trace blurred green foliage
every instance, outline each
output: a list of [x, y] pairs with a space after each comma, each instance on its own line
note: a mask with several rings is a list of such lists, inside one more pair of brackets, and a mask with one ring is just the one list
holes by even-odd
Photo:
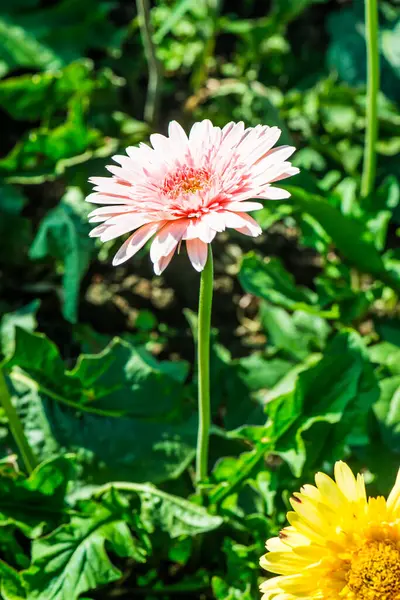
[[[267, 537], [275, 535], [285, 520], [289, 495], [321, 468], [330, 473], [334, 461], [340, 458], [363, 470], [375, 493], [386, 493], [393, 482], [400, 458], [400, 329], [398, 297], [400, 290], [400, 163], [400, 11], [397, 2], [380, 1], [380, 44], [382, 79], [379, 107], [378, 173], [375, 192], [361, 202], [359, 192], [365, 128], [365, 40], [363, 2], [313, 0], [158, 0], [150, 7], [155, 47], [162, 74], [157, 123], [143, 122], [148, 71], [134, 2], [99, 0], [14, 0], [0, 8], [0, 265], [0, 345], [3, 369], [28, 440], [42, 463], [29, 478], [24, 473], [2, 411], [0, 417], [0, 597], [4, 600], [63, 600], [143, 597], [147, 600], [180, 598], [255, 599], [261, 574], [258, 564]], [[198, 279], [185, 257], [176, 257], [162, 279], [152, 277], [145, 250], [124, 267], [111, 268], [113, 241], [101, 247], [87, 235], [87, 177], [102, 174], [112, 155], [146, 139], [153, 129], [163, 132], [174, 117], [186, 127], [204, 117], [221, 126], [232, 120], [281, 126], [283, 142], [297, 146], [294, 162], [302, 171], [287, 186], [293, 197], [269, 203], [256, 215], [265, 233], [255, 241], [221, 233], [214, 244], [216, 272], [211, 371], [213, 423], [206, 504], [193, 490], [193, 463], [197, 423], [196, 378], [190, 329], [194, 327]]]

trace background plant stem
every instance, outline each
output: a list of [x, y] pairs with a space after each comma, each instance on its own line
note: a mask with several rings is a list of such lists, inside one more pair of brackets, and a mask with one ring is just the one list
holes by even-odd
[[7, 417], [10, 429], [20, 453], [28, 473], [30, 474], [38, 463], [34, 454], [28, 442], [24, 433], [23, 428], [18, 415], [12, 403], [10, 395], [4, 375], [2, 370], [0, 368], [0, 401]]
[[213, 261], [211, 245], [208, 245], [208, 258], [204, 269], [201, 274], [198, 316], [198, 395], [199, 421], [196, 456], [196, 481], [198, 485], [206, 480], [208, 468], [208, 453], [210, 421], [210, 349], [211, 317], [213, 286]]
[[155, 127], [157, 122], [160, 99], [160, 93], [162, 81], [162, 69], [156, 55], [156, 48], [153, 39], [153, 30], [151, 22], [150, 8], [148, 0], [136, 0], [141, 35], [148, 66], [148, 84], [147, 93], [144, 111], [144, 118], [146, 122]]
[[367, 47], [367, 91], [366, 130], [364, 160], [361, 187], [361, 196], [364, 198], [370, 195], [374, 188], [376, 172], [376, 143], [378, 135], [378, 123], [377, 106], [380, 76], [379, 71], [378, 21], [378, 9], [377, 0], [365, 0], [366, 39]]

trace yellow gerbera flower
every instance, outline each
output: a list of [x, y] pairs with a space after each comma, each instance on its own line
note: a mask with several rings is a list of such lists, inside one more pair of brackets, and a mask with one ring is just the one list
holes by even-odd
[[287, 514], [290, 525], [283, 529], [278, 538], [272, 538], [266, 543], [268, 553], [261, 558], [260, 565], [265, 569], [279, 575], [264, 582], [260, 588], [263, 593], [262, 600], [295, 600], [299, 599], [348, 600], [400, 600], [400, 470], [394, 487], [387, 500], [382, 497], [367, 499], [363, 475], [358, 474], [356, 479], [346, 463], [338, 462], [335, 466], [335, 481], [323, 473], [318, 473], [315, 478], [316, 486], [306, 485], [290, 500], [294, 511]]

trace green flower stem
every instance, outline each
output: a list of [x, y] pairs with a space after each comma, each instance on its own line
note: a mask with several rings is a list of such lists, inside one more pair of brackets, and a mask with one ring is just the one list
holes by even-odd
[[153, 126], [157, 123], [160, 100], [160, 96], [162, 81], [162, 70], [161, 65], [156, 56], [156, 47], [153, 41], [153, 30], [151, 20], [150, 7], [149, 0], [136, 0], [140, 30], [146, 58], [148, 65], [148, 73], [149, 75], [147, 93], [144, 111], [144, 118], [146, 122]]
[[34, 454], [27, 440], [19, 417], [12, 403], [11, 398], [2, 369], [0, 369], [0, 401], [8, 420], [10, 429], [25, 465], [28, 474], [31, 473], [38, 463]]
[[204, 269], [201, 274], [198, 316], [198, 338], [197, 342], [198, 364], [198, 393], [199, 421], [196, 456], [196, 480], [198, 487], [201, 483], [205, 483], [207, 478], [209, 436], [210, 424], [210, 349], [211, 317], [213, 286], [213, 261], [211, 245], [208, 245], [208, 258]]
[[378, 7], [377, 0], [365, 0], [366, 39], [367, 47], [367, 91], [366, 130], [364, 160], [361, 187], [361, 196], [364, 198], [370, 195], [374, 188], [376, 172], [376, 145], [378, 134], [378, 112], [377, 107], [380, 75], [379, 71], [378, 18]]

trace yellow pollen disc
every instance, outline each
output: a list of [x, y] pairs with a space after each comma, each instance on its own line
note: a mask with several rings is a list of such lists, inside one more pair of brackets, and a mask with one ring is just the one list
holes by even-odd
[[207, 169], [202, 168], [198, 169], [187, 167], [182, 167], [173, 174], [167, 177], [164, 182], [163, 187], [163, 191], [172, 198], [176, 198], [182, 194], [191, 194], [203, 189], [210, 179], [210, 175]]
[[368, 541], [360, 550], [354, 554], [350, 564], [350, 568], [347, 574], [347, 588], [349, 592], [345, 597], [351, 600], [400, 600], [400, 546], [394, 542], [388, 541]]

